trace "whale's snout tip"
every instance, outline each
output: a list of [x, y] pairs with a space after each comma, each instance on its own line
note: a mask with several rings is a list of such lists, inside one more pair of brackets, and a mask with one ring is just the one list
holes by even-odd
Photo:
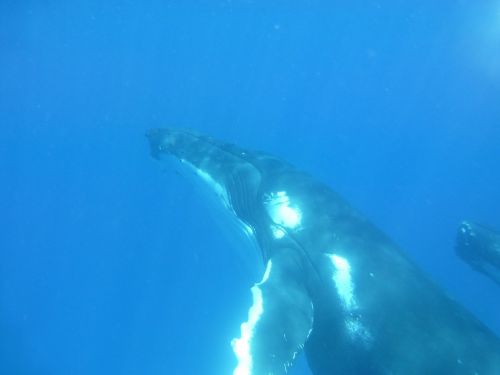
[[168, 151], [167, 147], [170, 141], [170, 133], [169, 129], [152, 128], [146, 131], [145, 135], [149, 142], [150, 148], [151, 156], [156, 159], [160, 159], [160, 154]]

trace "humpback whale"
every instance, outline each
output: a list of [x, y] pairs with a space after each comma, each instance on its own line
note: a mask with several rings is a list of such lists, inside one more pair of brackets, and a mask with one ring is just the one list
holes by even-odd
[[461, 375], [500, 375], [500, 340], [486, 327], [430, 280], [393, 241], [329, 187], [277, 157], [265, 153], [251, 151], [192, 131], [176, 129], [154, 129], [147, 133], [153, 158], [173, 157], [190, 169], [213, 190], [221, 203], [241, 225], [245, 233], [257, 242], [264, 271], [262, 279], [251, 287], [253, 302], [246, 321], [242, 323], [240, 336], [232, 340], [231, 344], [237, 360], [234, 375], [275, 375], [286, 374], [301, 351], [305, 352], [310, 369], [314, 375], [352, 374], [389, 375], [436, 374]]
[[457, 234], [456, 249], [456, 253], [475, 270], [482, 273], [491, 279], [496, 283], [500, 285], [500, 233], [484, 225], [467, 221], [463, 221], [459, 227]]

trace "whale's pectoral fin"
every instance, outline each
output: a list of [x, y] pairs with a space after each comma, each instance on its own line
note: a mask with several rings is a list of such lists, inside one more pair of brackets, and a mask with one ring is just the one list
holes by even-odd
[[284, 374], [292, 364], [297, 354], [302, 350], [312, 328], [313, 318], [313, 304], [303, 283], [304, 271], [299, 257], [293, 250], [281, 250], [268, 261], [265, 274], [261, 282], [252, 287], [253, 305], [249, 311], [248, 321], [241, 325], [241, 337], [233, 340], [232, 345], [238, 360], [238, 365], [233, 375], [258, 375], [271, 374], [275, 375]]
[[500, 233], [483, 225], [471, 222], [465, 221], [461, 223], [457, 233], [456, 250], [457, 254], [474, 269], [482, 273], [487, 276], [495, 282], [500, 285]]

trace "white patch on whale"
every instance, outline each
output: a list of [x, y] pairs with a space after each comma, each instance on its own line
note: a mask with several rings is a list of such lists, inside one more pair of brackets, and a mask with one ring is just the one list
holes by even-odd
[[231, 208], [229, 198], [226, 189], [220, 184], [213, 179], [211, 175], [204, 171], [196, 167], [184, 159], [180, 159], [181, 163], [182, 163], [192, 170], [203, 180], [222, 202], [225, 207], [229, 209]]
[[335, 254], [326, 254], [333, 266], [333, 273], [332, 277], [345, 314], [345, 326], [348, 333], [353, 340], [359, 339], [367, 346], [372, 340], [372, 336], [369, 331], [365, 328], [361, 321], [361, 316], [357, 313], [358, 307], [354, 292], [355, 288], [353, 283], [351, 266], [348, 260], [345, 258]]
[[336, 288], [345, 310], [351, 311], [357, 307], [356, 302], [354, 298], [354, 288], [351, 275], [351, 268], [349, 263], [346, 259], [335, 254], [331, 254], [333, 255], [328, 255], [335, 269], [332, 277], [335, 284]]
[[293, 229], [298, 227], [301, 223], [302, 219], [302, 213], [299, 207], [291, 202], [290, 198], [286, 191], [277, 191], [269, 194], [265, 196], [264, 204], [269, 215], [272, 220], [278, 227], [272, 227], [273, 235], [278, 239], [283, 237], [285, 233], [280, 227]]
[[237, 358], [238, 362], [237, 366], [232, 375], [248, 375], [252, 374], [252, 369], [253, 363], [250, 349], [255, 327], [263, 313], [264, 312], [262, 292], [260, 286], [268, 280], [272, 267], [272, 262], [270, 259], [267, 264], [265, 272], [261, 282], [254, 285], [251, 289], [253, 300], [253, 304], [250, 309], [248, 315], [248, 320], [241, 325], [241, 337], [233, 339], [231, 343], [234, 352]]

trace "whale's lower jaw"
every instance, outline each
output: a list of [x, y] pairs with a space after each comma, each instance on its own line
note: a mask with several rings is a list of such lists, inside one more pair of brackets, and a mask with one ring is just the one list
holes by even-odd
[[222, 205], [235, 216], [248, 236], [255, 238], [265, 270], [262, 280], [251, 288], [253, 302], [246, 321], [241, 326], [240, 336], [231, 341], [238, 362], [234, 375], [286, 374], [298, 355], [304, 348], [312, 371], [316, 375], [349, 374], [401, 374], [500, 375], [500, 343], [498, 338], [424, 276], [396, 245], [333, 191], [313, 178], [275, 157], [263, 153], [250, 151], [193, 132], [182, 130], [160, 129], [148, 132], [152, 154], [156, 159], [168, 154], [191, 168], [195, 176], [209, 186]]

